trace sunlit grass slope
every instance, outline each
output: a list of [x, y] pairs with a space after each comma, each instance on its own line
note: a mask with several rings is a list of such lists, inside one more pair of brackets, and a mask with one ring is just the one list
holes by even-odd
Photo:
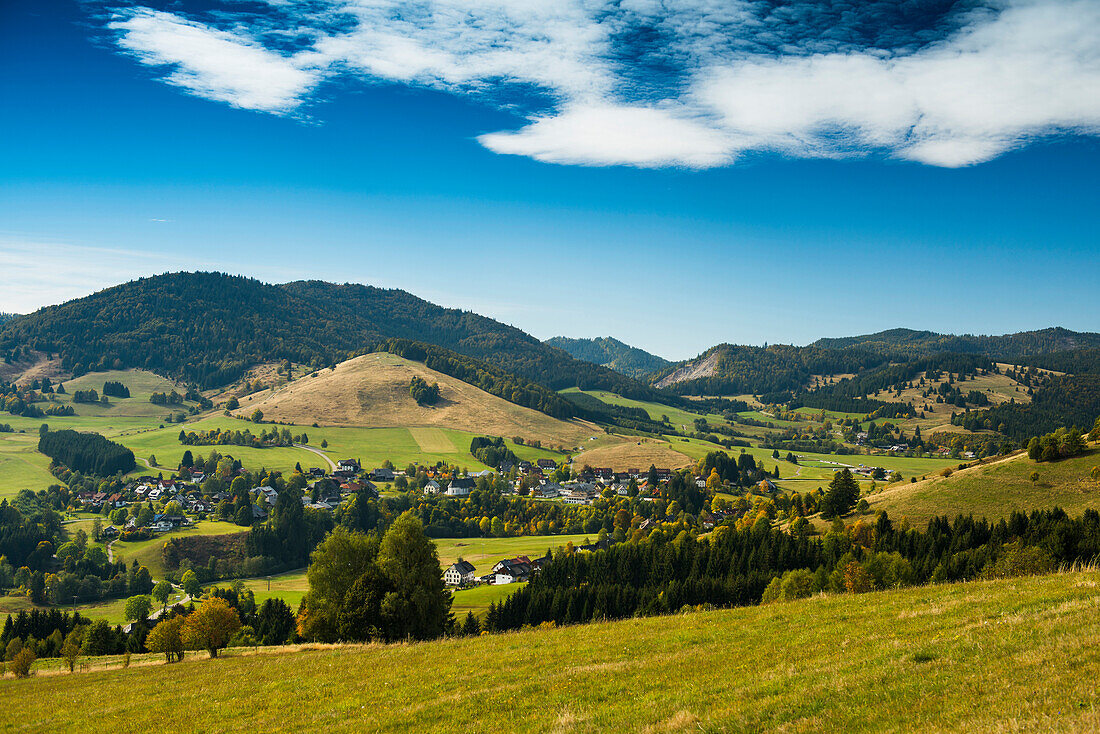
[[916, 588], [858, 596], [843, 595], [770, 606], [696, 613], [411, 645], [344, 647], [254, 655], [228, 653], [216, 661], [194, 653], [183, 663], [70, 675], [54, 675], [0, 683], [0, 725], [26, 731], [99, 731], [108, 720], [113, 730], [146, 732], [180, 720], [192, 731], [546, 732], [665, 731], [1087, 731], [1100, 727], [1096, 680], [1100, 672], [1100, 573], [1071, 573], [1041, 577]]

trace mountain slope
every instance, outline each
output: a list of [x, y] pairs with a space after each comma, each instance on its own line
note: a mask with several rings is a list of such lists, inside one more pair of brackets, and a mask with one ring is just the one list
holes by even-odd
[[[575, 446], [593, 433], [593, 427], [555, 419], [536, 411], [513, 404], [462, 381], [389, 353], [375, 353], [358, 357], [284, 385], [255, 394], [236, 413], [247, 417], [258, 407], [267, 420], [305, 425], [316, 423], [327, 426], [406, 427], [424, 426], [454, 428], [480, 434], [508, 437], [518, 436], [557, 445]], [[433, 406], [421, 406], [410, 396], [409, 385], [414, 376], [441, 386], [441, 399]]]
[[631, 346], [611, 337], [604, 337], [588, 339], [571, 338], [559, 336], [548, 339], [545, 343], [563, 350], [577, 359], [604, 366], [637, 379], [641, 379], [670, 365], [669, 361], [638, 348]]
[[650, 399], [660, 397], [652, 388], [605, 368], [573, 358], [515, 328], [472, 313], [438, 306], [403, 291], [304, 280], [279, 286], [219, 273], [171, 273], [122, 284], [83, 298], [12, 319], [0, 331], [0, 351], [27, 348], [60, 355], [63, 368], [78, 374], [94, 370], [140, 367], [192, 381], [204, 387], [220, 386], [239, 378], [251, 365], [283, 359], [322, 367], [377, 348], [387, 339], [397, 338], [430, 343], [485, 362], [514, 375], [553, 388], [593, 386]]
[[[1079, 572], [988, 581], [944, 584], [857, 595], [842, 594], [771, 605], [588, 624], [413, 644], [316, 646], [226, 651], [215, 661], [193, 652], [182, 662], [165, 665], [162, 656], [134, 656], [129, 668], [8, 680], [0, 688], [0, 721], [8, 728], [41, 731], [99, 731], [104, 720], [125, 721], [125, 731], [149, 731], [185, 715], [190, 729], [253, 731], [316, 730], [343, 732], [637, 732], [738, 731], [1047, 732], [1094, 731], [1100, 728], [1095, 682], [1100, 673], [1099, 574]], [[96, 706], [58, 705], [62, 701], [96, 701]], [[384, 671], [384, 685], [363, 671]]]

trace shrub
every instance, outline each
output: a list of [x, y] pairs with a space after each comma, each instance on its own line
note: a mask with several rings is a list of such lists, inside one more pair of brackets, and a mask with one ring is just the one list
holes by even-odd
[[36, 659], [34, 654], [29, 647], [25, 647], [14, 658], [11, 662], [11, 667], [13, 674], [16, 678], [25, 678], [33, 675], [32, 666]]

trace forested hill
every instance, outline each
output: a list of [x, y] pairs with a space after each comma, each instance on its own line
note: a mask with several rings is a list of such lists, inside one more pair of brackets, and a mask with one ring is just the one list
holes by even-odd
[[0, 326], [9, 321], [17, 316], [17, 314], [8, 313], [4, 312], [0, 312]]
[[862, 336], [820, 339], [809, 346], [824, 349], [855, 349], [899, 356], [924, 356], [936, 353], [956, 353], [977, 354], [1000, 360], [1012, 360], [1080, 349], [1100, 347], [1100, 333], [1076, 332], [1058, 327], [998, 336], [953, 335], [899, 328]]
[[517, 329], [472, 313], [440, 307], [403, 291], [306, 281], [273, 286], [253, 279], [214, 273], [171, 273], [132, 281], [89, 296], [11, 319], [0, 331], [0, 350], [6, 356], [23, 347], [60, 357], [64, 368], [78, 374], [113, 368], [141, 367], [211, 388], [236, 380], [253, 364], [281, 359], [322, 366], [374, 349], [394, 338], [430, 343], [485, 362], [496, 368], [554, 389], [574, 386], [608, 390], [641, 398], [660, 397], [654, 389], [606, 368], [576, 359]]
[[763, 347], [722, 344], [708, 350], [694, 360], [670, 366], [652, 376], [655, 385], [681, 395], [713, 395], [766, 394], [800, 391], [810, 383], [812, 376], [851, 373], [884, 365], [890, 360], [882, 355], [857, 349], [837, 350], [785, 345], [772, 345]]
[[587, 339], [558, 336], [548, 339], [545, 343], [563, 350], [577, 359], [604, 366], [637, 379], [641, 379], [667, 367], [671, 364], [668, 360], [635, 347], [631, 346], [611, 337], [604, 337]]

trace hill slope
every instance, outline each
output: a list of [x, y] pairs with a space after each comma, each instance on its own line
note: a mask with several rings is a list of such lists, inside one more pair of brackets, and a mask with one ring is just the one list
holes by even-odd
[[604, 337], [589, 339], [576, 339], [559, 336], [548, 339], [545, 343], [563, 350], [577, 359], [604, 366], [637, 379], [641, 379], [670, 365], [669, 361], [638, 348], [631, 346], [611, 337]]
[[[313, 377], [305, 376], [274, 389], [257, 393], [236, 412], [247, 417], [257, 408], [263, 411], [265, 419], [305, 425], [315, 422], [328, 426], [390, 427], [443, 427], [509, 438], [517, 436], [568, 447], [576, 446], [597, 429], [583, 424], [558, 420], [533, 410], [511, 403], [466, 383], [430, 369], [423, 365], [388, 353], [374, 353], [339, 363], [334, 370], [322, 369]], [[441, 399], [433, 406], [419, 406], [409, 393], [410, 380], [415, 376], [441, 387]]]
[[[922, 527], [934, 516], [972, 515], [993, 520], [1008, 516], [1014, 511], [1028, 511], [1061, 507], [1071, 516], [1078, 516], [1087, 508], [1100, 508], [1100, 482], [1091, 479], [1092, 468], [1100, 464], [1100, 448], [1094, 446], [1082, 455], [1053, 462], [1037, 463], [1028, 459], [1025, 453], [956, 471], [948, 477], [934, 476], [915, 483], [895, 485], [867, 498], [873, 512], [884, 509], [895, 521], [906, 516], [914, 527]], [[1033, 483], [1030, 478], [1031, 472], [1038, 472], [1040, 478]]]
[[1071, 573], [1048, 576], [912, 588], [857, 596], [841, 595], [776, 605], [621, 621], [409, 645], [324, 647], [271, 654], [228, 654], [214, 661], [193, 653], [182, 663], [82, 674], [41, 676], [0, 686], [0, 720], [13, 729], [98, 732], [106, 719], [124, 731], [148, 731], [185, 715], [190, 728], [202, 731], [316, 730], [389, 732], [810, 731], [1093, 731], [1100, 727], [1100, 705], [1094, 683], [1100, 672], [1100, 614], [1100, 573]]

